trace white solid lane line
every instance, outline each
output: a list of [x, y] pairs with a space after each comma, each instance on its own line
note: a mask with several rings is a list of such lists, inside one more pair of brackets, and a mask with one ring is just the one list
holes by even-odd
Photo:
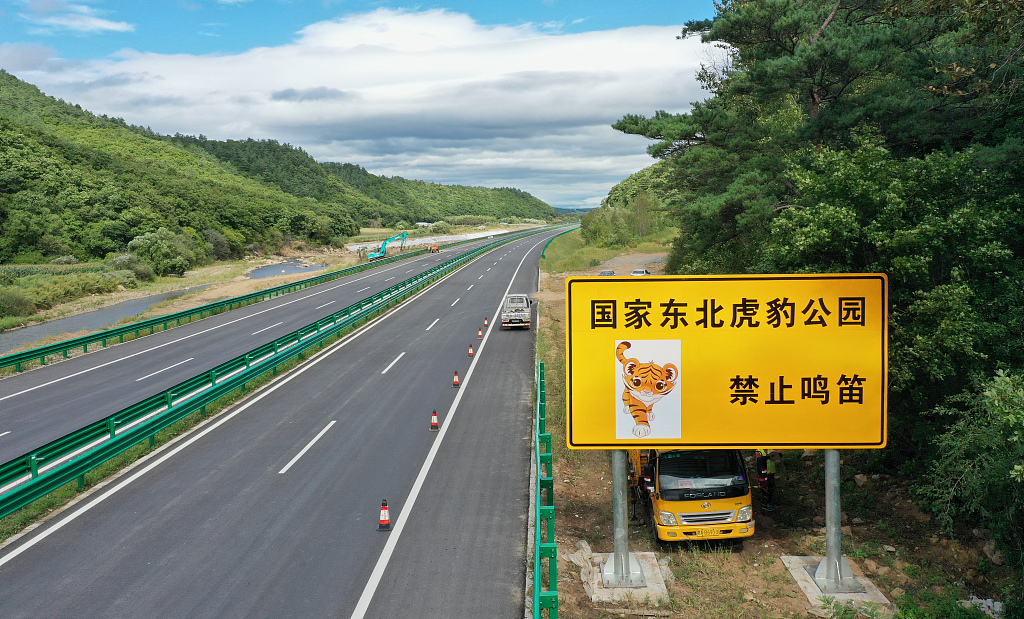
[[402, 351], [395, 360], [390, 363], [380, 374], [384, 374], [394, 366], [406, 353]]
[[336, 302], [335, 301], [331, 301], [327, 303], [326, 303], [315, 308], [316, 309], [320, 309], [327, 306], [332, 304]]
[[190, 358], [162, 369], [142, 377], [135, 380], [135, 383], [145, 379], [188, 362], [195, 358]]
[[180, 436], [181, 442], [174, 446], [172, 442], [165, 446], [171, 450], [166, 452], [159, 450], [144, 456], [129, 466], [128, 471], [134, 470], [136, 466], [142, 468], [91, 501], [86, 503], [45, 530], [5, 555], [0, 556], [0, 567], [6, 564], [110, 497], [226, 423], [280, 388], [287, 384], [363, 335], [394, 314], [386, 314], [367, 326], [312, 357], [308, 362], [300, 366], [256, 394], [251, 399], [244, 401], [236, 408], [219, 416], [203, 429], [199, 429], [197, 433]]
[[451, 305], [450, 307], [453, 307], [460, 299], [461, 298], [457, 298]]
[[429, 330], [439, 321], [439, 317], [438, 319], [436, 319], [424, 330]]
[[94, 366], [85, 369], [2, 397], [0, 399], [2, 401], [52, 385], [135, 357], [143, 354], [169, 346], [254, 317], [269, 312], [278, 310], [287, 306], [373, 276], [377, 273], [372, 273], [363, 277], [312, 293], [306, 296], [287, 301], [279, 305], [262, 310], [173, 340]]
[[288, 471], [291, 466], [296, 462], [336, 423], [333, 419], [329, 424], [300, 451], [286, 466], [279, 471], [279, 474], [283, 474]]
[[[350, 619], [363, 619], [367, 611], [414, 507], [419, 494], [438, 451], [444, 440], [457, 411], [463, 395], [466, 391], [466, 386], [473, 373], [484, 347], [487, 343], [492, 332], [489, 330], [480, 344], [478, 352], [471, 363], [452, 404], [444, 418], [439, 434], [435, 438], [406, 499], [393, 523], [393, 528], [363, 590]], [[518, 273], [530, 252], [541, 244], [539, 242], [529, 249], [510, 279], [504, 295], [507, 295], [513, 284]], [[500, 310], [500, 304], [495, 313]]]
[[281, 321], [258, 331], [251, 334], [251, 335], [255, 335], [261, 333], [265, 331], [273, 328], [282, 324], [283, 324], [283, 321]]

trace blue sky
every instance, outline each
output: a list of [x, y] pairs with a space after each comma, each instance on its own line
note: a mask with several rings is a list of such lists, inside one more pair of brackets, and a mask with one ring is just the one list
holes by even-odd
[[143, 2], [115, 0], [0, 0], [0, 68], [40, 87], [46, 93], [163, 133], [199, 134], [221, 139], [269, 138], [301, 146], [319, 160], [356, 162], [374, 173], [448, 183], [520, 187], [556, 206], [596, 206], [613, 184], [650, 163], [644, 139], [617, 133], [608, 126], [624, 114], [687, 110], [690, 103], [704, 97], [693, 77], [701, 62], [714, 61], [715, 50], [696, 41], [674, 39], [684, 21], [713, 17], [712, 1], [643, 1], [525, 0], [502, 2], [460, 0], [419, 4], [333, 0], [169, 0]]

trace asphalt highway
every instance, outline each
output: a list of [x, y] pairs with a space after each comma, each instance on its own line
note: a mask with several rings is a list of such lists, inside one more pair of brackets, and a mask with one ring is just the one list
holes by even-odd
[[49, 442], [215, 367], [250, 350], [318, 320], [447, 260], [494, 240], [484, 239], [444, 251], [397, 262], [174, 328], [152, 335], [0, 380], [0, 462], [9, 461]]
[[[523, 617], [533, 375], [533, 331], [504, 331], [494, 324], [505, 292], [534, 292], [540, 251], [552, 232], [515, 242], [479, 258], [409, 301], [145, 460], [0, 551], [0, 606], [4, 617], [423, 617]], [[388, 500], [393, 530], [376, 531], [381, 500]], [[432, 410], [439, 413], [441, 432], [428, 432]], [[451, 386], [458, 371], [461, 387]]]

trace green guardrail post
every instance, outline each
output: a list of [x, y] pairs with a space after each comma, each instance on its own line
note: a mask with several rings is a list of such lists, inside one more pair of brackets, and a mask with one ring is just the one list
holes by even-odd
[[34, 454], [29, 457], [29, 465], [30, 469], [31, 477], [34, 478], [38, 477], [38, 458]]
[[166, 405], [167, 409], [169, 409], [173, 407], [173, 398], [175, 394], [171, 391], [167, 391], [169, 392], [166, 392]]
[[114, 419], [111, 417], [107, 419], [107, 423], [108, 431], [110, 438], [116, 438], [116, 432]]
[[155, 435], [150, 434], [149, 439], [149, 444], [150, 448], [154, 447], [155, 445]]
[[16, 372], [20, 373], [21, 371], [21, 364], [20, 362], [16, 362], [15, 365]]
[[211, 386], [215, 386], [216, 384], [216, 371], [215, 369], [210, 371], [210, 378]]
[[85, 486], [85, 475], [83, 474], [77, 478], [77, 486], [79, 490], [83, 489]]

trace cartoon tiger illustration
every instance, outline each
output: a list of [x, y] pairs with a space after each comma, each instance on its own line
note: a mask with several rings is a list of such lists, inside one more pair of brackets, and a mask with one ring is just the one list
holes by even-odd
[[623, 353], [632, 346], [629, 341], [623, 341], [616, 347], [616, 356], [623, 367], [622, 379], [626, 389], [622, 392], [623, 412], [632, 415], [636, 424], [632, 433], [640, 439], [650, 434], [650, 423], [655, 418], [652, 409], [653, 405], [674, 389], [679, 373], [677, 367], [671, 363], [661, 366], [653, 362], [641, 363], [635, 358], [626, 358]]

